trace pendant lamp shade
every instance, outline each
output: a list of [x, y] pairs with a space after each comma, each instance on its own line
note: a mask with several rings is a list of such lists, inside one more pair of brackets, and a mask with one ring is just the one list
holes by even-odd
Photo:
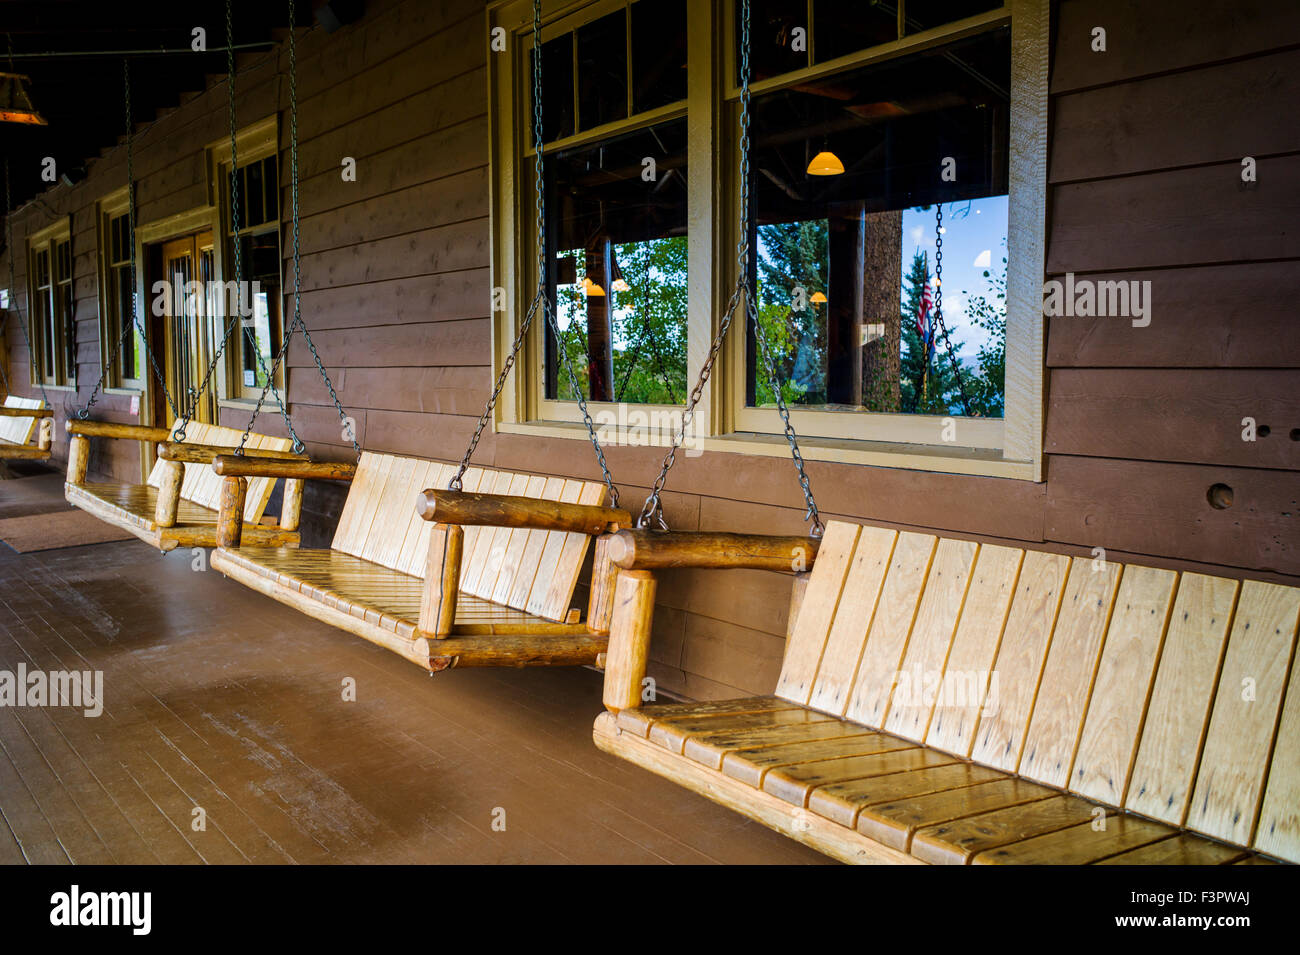
[[29, 125], [47, 125], [47, 121], [41, 116], [32, 103], [26, 89], [26, 84], [30, 82], [28, 77], [13, 73], [0, 73], [0, 122], [5, 122]]

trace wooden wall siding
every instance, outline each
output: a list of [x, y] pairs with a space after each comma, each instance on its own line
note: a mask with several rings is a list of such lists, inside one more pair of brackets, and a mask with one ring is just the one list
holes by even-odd
[[[1300, 76], [1300, 6], [1256, 0], [1227, 4], [1210, 0], [1059, 0], [1054, 6], [1047, 248], [1050, 277], [1151, 281], [1151, 324], [1139, 329], [1123, 318], [1054, 318], [1047, 327], [1046, 482], [1038, 483], [812, 462], [809, 469], [823, 514], [905, 531], [1086, 556], [1100, 545], [1111, 559], [1202, 573], [1300, 583], [1300, 444], [1289, 436], [1300, 424], [1300, 341], [1291, 304], [1300, 296], [1300, 128], [1293, 116]], [[483, 0], [372, 0], [362, 20], [331, 35], [312, 30], [299, 43], [303, 309], [363, 447], [453, 462], [464, 447], [491, 383], [486, 35]], [[703, 698], [766, 692], [779, 677], [787, 622], [788, 581], [757, 572], [675, 572], [661, 577], [650, 671], [665, 691]], [[663, 503], [674, 528], [799, 533], [805, 528], [789, 460], [712, 454], [679, 460]], [[136, 157], [142, 223], [204, 203], [202, 147], [226, 134], [225, 81], [216, 76], [211, 87], [138, 131]], [[72, 214], [82, 401], [98, 370], [95, 201], [123, 183], [125, 156], [120, 146], [91, 164], [87, 181], [47, 192], [47, 208]], [[599, 475], [583, 441], [488, 433], [475, 463], [516, 472], [593, 479]], [[297, 429], [316, 457], [347, 458], [352, 453], [309, 357], [299, 344], [289, 355], [288, 390]], [[253, 122], [288, 104], [282, 50], [243, 57], [237, 88], [241, 121]], [[663, 452], [615, 446], [607, 453], [627, 506], [638, 506]], [[339, 487], [309, 486], [304, 503], [304, 542], [327, 546], [345, 496]], [[123, 442], [96, 442], [92, 470], [129, 479], [138, 467], [135, 448]], [[28, 356], [11, 321], [7, 335], [12, 379], [25, 380]], [[14, 217], [18, 240], [51, 220], [33, 203]], [[96, 409], [110, 420], [128, 420], [129, 398], [106, 395]], [[1241, 418], [1251, 416], [1272, 432], [1252, 445], [1240, 440]], [[1211, 508], [1206, 491], [1218, 482], [1234, 489], [1231, 509]], [[1240, 158], [1259, 159], [1259, 181], [1250, 189], [1240, 184]], [[357, 159], [357, 182], [340, 181], [342, 157]], [[1094, 26], [1107, 29], [1107, 53], [1090, 51]], [[228, 407], [221, 423], [243, 427], [247, 412]], [[66, 458], [66, 437], [59, 426], [55, 455]]]

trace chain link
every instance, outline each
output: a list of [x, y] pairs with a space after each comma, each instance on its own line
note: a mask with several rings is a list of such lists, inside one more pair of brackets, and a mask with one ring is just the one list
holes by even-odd
[[534, 0], [533, 6], [532, 87], [533, 107], [535, 211], [537, 263], [537, 288], [498, 376], [492, 392], [480, 417], [456, 472], [449, 482], [449, 488], [458, 491], [463, 489], [463, 477], [492, 415], [506, 381], [516, 362], [536, 313], [540, 309], [556, 341], [558, 356], [577, 401], [587, 432], [609, 493], [609, 506], [618, 507], [619, 493], [609, 468], [584, 396], [571, 362], [563, 345], [563, 337], [546, 290], [546, 246], [543, 166], [541, 0]]
[[138, 332], [155, 377], [161, 388], [174, 420], [179, 416], [176, 405], [154, 353], [148, 343], [148, 338], [139, 320], [135, 284], [136, 277], [135, 238], [135, 184], [133, 168], [133, 125], [129, 60], [123, 59], [125, 117], [127, 138], [126, 145], [127, 207], [130, 248], [131, 303], [130, 324], [121, 320], [126, 316], [119, 316], [122, 332], [102, 369], [101, 374], [86, 404], [75, 413], [82, 421], [89, 417], [90, 409], [96, 404], [98, 396], [127, 338], [133, 331]]
[[783, 422], [784, 430], [807, 507], [805, 519], [811, 522], [810, 535], [819, 538], [825, 530], [815, 502], [805, 464], [781, 389], [766, 332], [759, 321], [753, 291], [749, 286], [749, 267], [751, 218], [750, 195], [750, 38], [750, 0], [742, 0], [741, 73], [738, 171], [740, 182], [740, 236], [737, 247], [737, 281], [695, 385], [684, 408], [682, 422], [664, 459], [659, 473], [636, 521], [638, 527], [654, 526], [662, 530], [669, 529], [663, 514], [661, 497], [668, 475], [676, 461], [676, 454], [684, 440], [743, 295], [746, 303], [746, 317], [754, 326], [755, 340]]
[[935, 290], [934, 315], [936, 325], [943, 338], [950, 364], [953, 370], [965, 415], [972, 416], [971, 405], [965, 387], [964, 378], [947, 330], [943, 317], [942, 301], [943, 297], [942, 280], [942, 203], [936, 202], [936, 225]]
[[230, 176], [231, 180], [230, 195], [232, 250], [236, 292], [236, 299], [218, 346], [198, 388], [188, 388], [190, 403], [173, 436], [176, 441], [184, 441], [186, 429], [197, 410], [199, 396], [204, 394], [237, 325], [243, 325], [259, 370], [267, 382], [295, 448], [302, 448], [302, 443], [294, 430], [283, 400], [269, 373], [257, 342], [255, 330], [242, 322], [243, 281], [240, 228], [240, 203], [238, 174], [235, 93], [236, 72], [234, 50], [232, 0], [226, 0], [229, 135], [231, 147]]
[[[257, 403], [236, 453], [242, 454], [275, 377], [286, 355], [295, 331], [300, 331], [308, 346], [319, 373], [344, 426], [344, 432], [350, 439], [358, 460], [361, 456], [361, 449], [349, 420], [307, 327], [301, 311], [301, 265], [298, 144], [298, 113], [296, 83], [296, 13], [294, 0], [288, 0], [289, 25], [290, 87], [290, 127], [291, 208], [294, 275], [294, 314]], [[294, 453], [302, 453], [304, 446], [294, 433]]]
[[10, 184], [9, 161], [6, 155], [5, 164], [5, 206], [6, 248], [8, 264], [8, 293], [12, 300], [12, 308], [18, 314], [20, 330], [28, 351], [30, 376], [38, 386], [46, 408], [53, 408], [46, 391], [42, 373], [39, 377], [36, 373], [36, 364], [38, 357], [32, 346], [28, 332], [26, 319], [18, 305], [14, 269], [14, 252], [12, 232], [12, 209]]

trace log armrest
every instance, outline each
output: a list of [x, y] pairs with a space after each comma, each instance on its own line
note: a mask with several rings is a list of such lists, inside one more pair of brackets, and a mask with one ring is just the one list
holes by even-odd
[[[420, 614], [419, 629], [438, 639], [448, 637], [454, 622], [459, 586], [465, 526], [490, 526], [580, 533], [592, 536], [606, 535], [632, 523], [631, 514], [623, 509], [563, 502], [529, 497], [428, 489], [417, 496], [416, 508], [420, 517], [435, 524], [431, 535]], [[604, 537], [599, 538], [587, 625], [600, 634], [608, 631], [609, 589], [612, 585], [612, 569], [604, 555]]]
[[[211, 464], [219, 455], [232, 456], [232, 447], [185, 442], [181, 443], [168, 441], [157, 444], [157, 456], [164, 460], [184, 463]], [[273, 460], [308, 461], [307, 455], [287, 451], [267, 449], [247, 448], [243, 457]]]
[[806, 575], [816, 556], [820, 541], [806, 537], [688, 532], [661, 532], [638, 530], [621, 530], [603, 539], [610, 564], [618, 569], [612, 597], [603, 696], [604, 705], [612, 713], [641, 706], [652, 628], [656, 583], [653, 571], [664, 568], [762, 569], [801, 574], [795, 587], [795, 599], [801, 598]]
[[474, 526], [516, 527], [581, 533], [594, 536], [631, 526], [631, 514], [624, 509], [570, 503], [529, 497], [429, 489], [417, 496], [416, 507], [420, 516], [435, 523]]
[[153, 443], [171, 440], [171, 435], [168, 429], [137, 425], [69, 418], [65, 423], [65, 428], [70, 437], [68, 465], [66, 482], [75, 485], [84, 484], [89, 463], [91, 437], [134, 440]]
[[356, 464], [339, 462], [310, 462], [279, 451], [272, 457], [267, 451], [243, 456], [226, 453], [211, 457], [212, 470], [222, 477], [217, 529], [218, 547], [239, 547], [242, 538], [243, 516], [248, 478], [284, 478], [285, 486], [279, 526], [286, 531], [297, 530], [299, 525], [304, 480], [351, 481], [356, 473]]
[[52, 408], [27, 408], [0, 406], [0, 416], [6, 417], [29, 418], [51, 418], [55, 415]]

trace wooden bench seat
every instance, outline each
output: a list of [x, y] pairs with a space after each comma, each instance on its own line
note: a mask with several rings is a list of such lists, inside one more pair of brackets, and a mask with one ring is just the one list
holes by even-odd
[[[171, 461], [158, 457], [145, 485], [118, 482], [86, 481], [90, 437], [117, 437], [152, 442], [167, 442], [172, 432], [161, 429], [71, 420], [67, 423], [72, 439], [65, 496], [70, 503], [115, 526], [121, 527], [165, 553], [177, 547], [211, 547], [217, 544], [220, 480], [213, 474], [207, 459], [191, 462]], [[285, 503], [280, 520], [263, 523], [263, 513], [274, 491], [274, 479], [261, 478], [251, 484], [244, 511], [250, 543], [295, 547], [299, 539], [298, 520], [301, 495], [286, 484]], [[188, 427], [186, 446], [209, 449], [237, 447], [243, 435], [240, 430], [191, 421]], [[291, 446], [290, 440], [253, 434], [247, 443], [251, 453], [277, 453], [288, 456]]]
[[593, 732], [598, 745], [845, 861], [910, 863], [1211, 864], [1300, 861], [1300, 674], [1291, 665], [1300, 617], [1300, 589], [1049, 554], [831, 522], [809, 575], [796, 582], [785, 659], [774, 695], [712, 702], [640, 705], [654, 578], [645, 567], [666, 565], [638, 555], [637, 531], [611, 544], [618, 575], [606, 681], [606, 707]]
[[[51, 457], [53, 430], [53, 412], [47, 408], [41, 399], [6, 394], [3, 406], [0, 410], [0, 460], [28, 459], [47, 460]], [[30, 444], [34, 433], [37, 437], [37, 444]], [[24, 410], [36, 413], [23, 415]]]
[[[237, 545], [218, 547], [212, 565], [237, 581], [312, 616], [378, 644], [434, 672], [456, 666], [582, 665], [596, 663], [608, 643], [608, 587], [595, 587], [586, 623], [579, 609], [570, 605], [592, 539], [589, 534], [533, 527], [467, 526], [463, 532], [463, 559], [456, 571], [450, 627], [442, 634], [435, 627], [442, 580], [429, 572], [431, 558], [439, 568], [447, 527], [422, 518], [416, 506], [429, 488], [443, 487], [455, 472], [452, 465], [412, 458], [366, 452], [353, 472], [334, 474], [332, 479], [350, 479], [351, 485], [330, 549], [297, 550], [245, 545], [246, 526]], [[463, 484], [467, 492], [483, 489], [515, 497], [571, 503], [602, 521], [625, 514], [596, 506], [605, 496], [603, 484], [474, 468], [467, 470]], [[606, 561], [604, 579], [612, 583], [613, 571]], [[227, 471], [224, 458], [214, 466]]]

